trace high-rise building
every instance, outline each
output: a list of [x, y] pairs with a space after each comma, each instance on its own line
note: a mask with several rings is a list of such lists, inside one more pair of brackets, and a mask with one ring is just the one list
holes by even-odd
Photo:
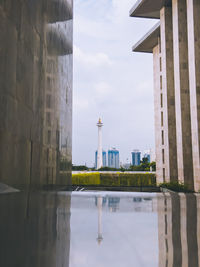
[[110, 148], [112, 149], [108, 150], [108, 167], [113, 168], [117, 168], [118, 170], [119, 166], [119, 151], [114, 148]]
[[143, 155], [143, 158], [147, 158], [149, 164], [151, 161], [151, 156], [149, 152], [145, 152]]
[[[102, 167], [106, 167], [107, 165], [106, 151], [102, 151]], [[95, 154], [95, 167], [97, 170], [97, 157], [98, 151], [96, 151]]]
[[200, 102], [200, 96], [199, 92], [200, 84], [200, 29], [199, 25], [200, 13], [200, 6], [198, 1], [194, 0], [174, 0], [152, 1], [151, 5], [148, 0], [138, 0], [129, 13], [133, 17], [152, 18], [159, 19], [159, 22], [133, 47], [133, 51], [140, 52], [153, 53], [154, 75], [154, 97], [155, 119], [155, 134], [156, 164], [157, 182], [181, 181], [188, 185], [191, 189], [200, 190], [200, 114], [199, 110]]
[[132, 154], [131, 152], [132, 156], [132, 164], [133, 166], [137, 166], [140, 165], [141, 157], [141, 152], [138, 150], [133, 150]]

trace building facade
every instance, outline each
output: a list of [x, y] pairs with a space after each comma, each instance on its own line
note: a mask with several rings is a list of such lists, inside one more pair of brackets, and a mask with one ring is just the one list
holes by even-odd
[[54, 185], [66, 185], [70, 183], [71, 177], [72, 116], [72, 64], [73, 0], [45, 0], [43, 1], [9, 0], [0, 1], [0, 87], [1, 89], [0, 96], [0, 182], [19, 188], [25, 187], [26, 188]]
[[141, 152], [138, 150], [133, 150], [132, 154], [131, 152], [132, 156], [132, 165], [135, 166], [139, 166], [140, 165], [141, 157]]
[[108, 151], [108, 167], [113, 168], [117, 168], [118, 170], [119, 166], [119, 151], [114, 148], [113, 148], [109, 150]]
[[130, 12], [130, 16], [134, 17], [151, 18], [159, 19], [158, 23], [133, 47], [133, 51], [138, 52], [142, 52], [153, 53], [154, 85], [155, 128], [155, 134], [157, 174], [157, 178], [158, 182], [181, 181], [197, 191], [200, 189], [200, 158], [199, 154], [200, 136], [200, 96], [199, 92], [200, 84], [200, 30], [199, 21], [200, 3], [196, 0], [154, 0], [150, 5], [148, 0], [138, 0]]
[[[106, 167], [107, 166], [107, 162], [106, 151], [102, 151], [102, 167]], [[98, 151], [96, 151], [95, 154], [95, 169], [97, 169], [97, 157]]]
[[145, 153], [144, 151], [143, 158], [147, 158], [149, 164], [151, 161], [151, 155], [149, 151], [146, 151]]

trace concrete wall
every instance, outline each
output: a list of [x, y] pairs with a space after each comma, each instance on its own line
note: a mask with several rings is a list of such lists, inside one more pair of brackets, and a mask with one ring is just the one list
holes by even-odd
[[187, 2], [187, 13], [188, 47], [188, 58], [189, 76], [190, 98], [191, 117], [192, 137], [193, 158], [194, 180], [194, 186], [196, 191], [200, 190], [200, 154], [199, 156], [200, 150], [200, 92], [200, 26], [199, 22], [200, 2], [196, 0], [191, 1], [189, 0]]
[[161, 59], [161, 65], [160, 69], [162, 76], [162, 90], [161, 92], [163, 100], [162, 106], [163, 116], [163, 125], [162, 130], [163, 132], [162, 149], [164, 149], [164, 158], [165, 177], [165, 181], [178, 181], [177, 158], [176, 130], [175, 100], [174, 75], [174, 69], [173, 46], [173, 42], [172, 19], [172, 7], [163, 7], [160, 12], [160, 25]]
[[[21, 188], [33, 186], [37, 186], [55, 184], [66, 184], [70, 183], [71, 171], [71, 133], [72, 123], [71, 119], [72, 107], [72, 9], [72, 0], [0, 0], [0, 182]], [[65, 175], [60, 180], [60, 162], [61, 160]]]
[[176, 121], [177, 143], [178, 176], [179, 180], [189, 185], [191, 189], [194, 188], [193, 171], [192, 139], [191, 132], [191, 125], [190, 102], [189, 81], [188, 58], [187, 28], [187, 19], [186, 0], [180, 1], [174, 0], [172, 1], [173, 21], [173, 34], [174, 56], [174, 75], [175, 81]]

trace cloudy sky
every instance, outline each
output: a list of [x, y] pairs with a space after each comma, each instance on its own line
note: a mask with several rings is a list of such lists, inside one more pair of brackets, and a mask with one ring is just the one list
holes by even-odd
[[99, 117], [101, 117], [104, 124], [103, 131], [103, 149], [107, 150], [111, 147], [116, 147], [120, 152], [120, 161], [126, 162], [127, 157], [130, 161], [131, 155], [131, 151], [136, 148], [142, 150], [154, 148], [154, 127], [153, 104], [153, 75], [152, 54], [132, 53], [131, 48], [157, 21], [148, 19], [130, 18], [129, 11], [136, 1], [132, 0], [75, 0], [74, 7], [74, 71], [73, 116], [73, 164], [86, 164], [93, 167], [94, 161], [94, 153], [97, 148], [97, 129], [96, 124]]

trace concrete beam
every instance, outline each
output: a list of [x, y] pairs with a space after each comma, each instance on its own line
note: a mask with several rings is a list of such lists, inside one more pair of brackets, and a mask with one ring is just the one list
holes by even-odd
[[135, 52], [142, 52], [151, 53], [153, 52], [153, 48], [158, 44], [158, 39], [160, 35], [160, 22], [157, 22], [152, 29], [140, 40], [132, 47], [132, 51]]
[[149, 0], [138, 0], [134, 6], [132, 8], [129, 13], [130, 16], [133, 17], [151, 18], [155, 19], [159, 19], [160, 17], [160, 9], [165, 6], [171, 6], [171, 0], [153, 0], [155, 1]]

